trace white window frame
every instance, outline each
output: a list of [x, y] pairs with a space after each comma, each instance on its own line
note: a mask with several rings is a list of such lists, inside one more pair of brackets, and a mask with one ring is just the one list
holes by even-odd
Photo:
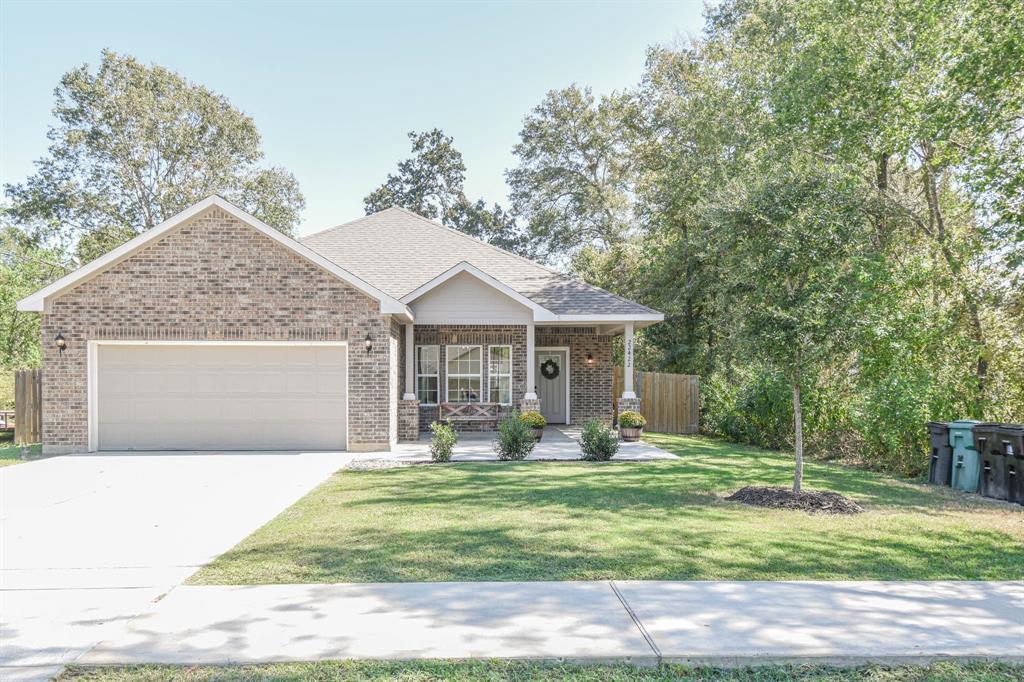
[[[454, 402], [449, 399], [449, 382], [451, 378], [478, 378], [480, 382], [480, 386], [479, 397], [476, 403], [486, 402], [481, 398], [485, 397], [485, 387], [484, 370], [485, 364], [483, 353], [484, 346], [477, 344], [450, 344], [445, 346], [445, 356], [444, 360], [445, 374], [445, 387], [444, 398], [446, 403], [457, 404], [475, 404], [471, 401], [463, 402]], [[449, 373], [448, 365], [451, 348], [478, 348], [480, 351], [480, 374], [473, 374]]]
[[[437, 379], [437, 402], [420, 402], [421, 405], [430, 406], [438, 405], [441, 401], [441, 384], [440, 379], [441, 357], [439, 344], [421, 344], [419, 345], [414, 345], [414, 388], [417, 399], [419, 399], [419, 377], [428, 378], [432, 377]], [[419, 352], [419, 348], [433, 348], [437, 349], [437, 359], [436, 372], [432, 374], [424, 373], [420, 373]]]
[[[499, 378], [508, 377], [509, 392], [508, 402], [498, 402], [499, 405], [508, 406], [513, 404], [513, 383], [512, 379], [513, 373], [513, 350], [511, 344], [493, 344], [487, 346], [487, 375], [488, 393], [487, 391], [488, 402], [490, 402], [491, 392], [491, 384], [492, 378]], [[508, 348], [508, 361], [509, 365], [507, 373], [495, 373], [491, 371], [491, 348]]]

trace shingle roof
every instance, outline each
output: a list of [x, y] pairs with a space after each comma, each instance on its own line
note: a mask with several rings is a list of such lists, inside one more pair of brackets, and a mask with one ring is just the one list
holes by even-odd
[[398, 207], [391, 208], [320, 232], [300, 240], [302, 244], [395, 298], [399, 299], [463, 261], [470, 263], [553, 313], [561, 315], [622, 315], [627, 319], [632, 315], [651, 315], [656, 311], [550, 269]]

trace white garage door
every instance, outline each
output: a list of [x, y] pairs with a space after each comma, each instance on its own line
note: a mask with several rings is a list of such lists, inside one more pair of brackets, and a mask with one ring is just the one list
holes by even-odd
[[346, 350], [341, 345], [100, 345], [96, 354], [96, 378], [98, 449], [107, 450], [340, 450], [346, 447]]

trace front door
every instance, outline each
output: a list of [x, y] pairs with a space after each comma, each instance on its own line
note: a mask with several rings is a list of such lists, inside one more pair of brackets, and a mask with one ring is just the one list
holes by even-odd
[[535, 370], [537, 383], [537, 391], [541, 406], [541, 412], [549, 423], [567, 423], [568, 368], [567, 363], [567, 353], [563, 350], [539, 350], [536, 354]]

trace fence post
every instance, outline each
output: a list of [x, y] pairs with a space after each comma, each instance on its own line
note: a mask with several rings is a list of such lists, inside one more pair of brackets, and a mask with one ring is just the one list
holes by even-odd
[[41, 387], [42, 369], [18, 370], [15, 375], [15, 444], [33, 444], [41, 441], [42, 392]]

